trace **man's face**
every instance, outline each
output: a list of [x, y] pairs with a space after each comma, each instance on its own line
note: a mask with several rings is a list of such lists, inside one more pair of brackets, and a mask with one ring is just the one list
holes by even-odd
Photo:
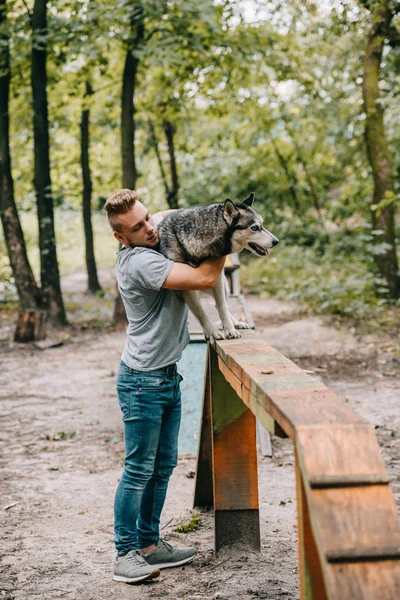
[[114, 231], [114, 237], [127, 247], [141, 246], [142, 247], [155, 248], [159, 242], [158, 234], [152, 217], [148, 211], [140, 201], [136, 201], [131, 210], [123, 214], [117, 215], [116, 218], [121, 230], [120, 232]]

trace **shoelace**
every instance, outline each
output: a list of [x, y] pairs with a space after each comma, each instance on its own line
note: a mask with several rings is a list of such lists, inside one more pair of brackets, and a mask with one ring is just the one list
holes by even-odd
[[142, 556], [138, 551], [136, 551], [127, 555], [125, 558], [128, 562], [135, 564], [143, 564], [143, 562], [146, 562]]
[[160, 541], [166, 549], [170, 552], [172, 552], [174, 549], [174, 547], [170, 544], [166, 542], [163, 538], [160, 538]]

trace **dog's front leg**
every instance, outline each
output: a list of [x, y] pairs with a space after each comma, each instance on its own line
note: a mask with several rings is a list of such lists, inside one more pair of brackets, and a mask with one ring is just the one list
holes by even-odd
[[213, 324], [206, 313], [201, 303], [198, 293], [195, 291], [184, 291], [183, 294], [185, 300], [189, 308], [202, 326], [206, 340], [209, 340], [212, 344], [215, 339], [224, 339], [224, 334], [215, 326]]
[[230, 339], [241, 337], [239, 332], [235, 330], [235, 325], [228, 309], [225, 275], [222, 272], [217, 282], [212, 291], [216, 304], [219, 315], [220, 316], [224, 332], [225, 338]]

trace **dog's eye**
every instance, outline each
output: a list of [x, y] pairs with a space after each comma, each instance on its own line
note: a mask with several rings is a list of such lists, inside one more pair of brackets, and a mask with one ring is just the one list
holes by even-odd
[[251, 225], [251, 230], [254, 231], [259, 231], [259, 227], [257, 225], [253, 225], [252, 227]]

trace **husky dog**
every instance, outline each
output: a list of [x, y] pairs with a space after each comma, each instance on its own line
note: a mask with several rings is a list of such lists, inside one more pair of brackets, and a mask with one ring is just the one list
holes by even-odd
[[[257, 256], [267, 256], [271, 248], [278, 244], [278, 239], [263, 227], [263, 219], [252, 207], [255, 195], [251, 193], [242, 203], [234, 203], [228, 199], [223, 202], [181, 209], [169, 213], [158, 226], [160, 241], [160, 252], [169, 259], [197, 267], [206, 259], [212, 257], [220, 257], [239, 252], [245, 247]], [[227, 298], [230, 292], [223, 272], [217, 283], [210, 291], [214, 297], [223, 328], [223, 333], [213, 325], [202, 306], [197, 291], [183, 291], [186, 303], [199, 321], [204, 331], [205, 338], [211, 341], [218, 339], [228, 339], [240, 337], [240, 333], [234, 328], [245, 329], [250, 328], [247, 323], [237, 321], [228, 311]]]

